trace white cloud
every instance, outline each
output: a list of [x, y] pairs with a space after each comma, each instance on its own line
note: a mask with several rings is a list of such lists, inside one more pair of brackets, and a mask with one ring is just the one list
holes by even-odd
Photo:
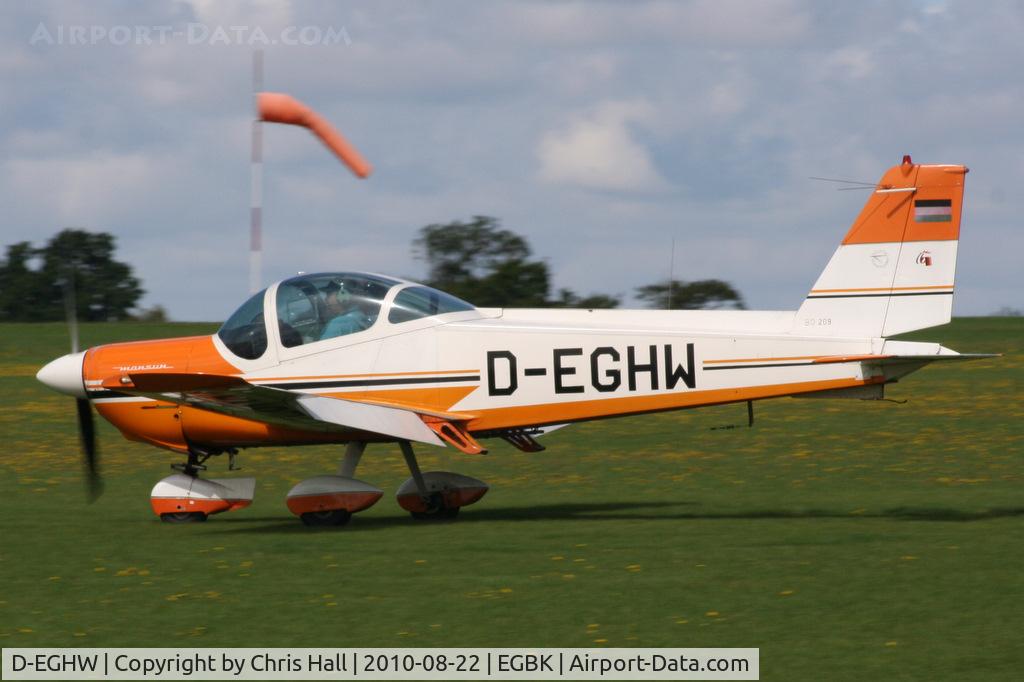
[[650, 118], [653, 108], [643, 101], [605, 102], [591, 112], [572, 117], [566, 129], [544, 133], [540, 141], [537, 152], [540, 163], [540, 178], [546, 182], [570, 184], [597, 190], [652, 191], [664, 189], [669, 185], [657, 172], [646, 147], [635, 139], [630, 126]]
[[875, 63], [874, 58], [870, 50], [861, 46], [845, 46], [834, 51], [826, 57], [823, 63], [825, 75], [838, 75], [852, 79], [863, 79], [871, 75], [875, 69]]
[[623, 61], [620, 56], [610, 51], [598, 50], [589, 50], [575, 58], [567, 61], [551, 61], [541, 64], [538, 69], [538, 78], [552, 89], [568, 97], [585, 97], [594, 92], [614, 86], [614, 80], [620, 73]]
[[698, 0], [690, 3], [651, 3], [646, 12], [649, 21], [654, 25], [665, 25], [675, 27], [679, 33], [693, 39], [699, 39], [707, 43], [737, 46], [751, 46], [789, 44], [807, 35], [811, 25], [809, 13], [800, 2], [793, 0], [766, 0], [755, 2], [744, 0]]
[[712, 86], [706, 101], [709, 113], [717, 117], [732, 116], [746, 108], [747, 100], [745, 88], [736, 82], [721, 82]]
[[276, 32], [288, 25], [292, 16], [290, 0], [186, 0], [199, 22], [226, 28], [230, 26], [247, 26], [251, 28], [259, 27], [269, 35], [272, 30]]
[[636, 43], [648, 44], [681, 41], [690, 46], [742, 47], [789, 44], [807, 35], [811, 24], [810, 14], [799, 0], [693, 0], [689, 2], [662, 1], [619, 3], [552, 2], [506, 4], [494, 8], [491, 15], [503, 28], [502, 37], [510, 36], [530, 44], [603, 46]]
[[3, 164], [2, 182], [5, 190], [21, 197], [33, 197], [46, 202], [58, 226], [85, 225], [102, 225], [114, 219], [140, 209], [145, 203], [143, 195], [155, 190], [159, 161], [151, 156], [137, 153], [100, 152], [85, 158], [51, 157], [43, 159], [12, 159]]

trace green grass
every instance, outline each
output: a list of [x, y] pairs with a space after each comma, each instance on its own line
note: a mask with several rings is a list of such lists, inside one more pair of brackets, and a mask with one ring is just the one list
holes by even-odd
[[[164, 526], [149, 511], [148, 490], [180, 457], [125, 440], [105, 422], [99, 431], [107, 494], [92, 506], [84, 502], [73, 403], [34, 382], [37, 366], [67, 350], [63, 325], [0, 325], [0, 538], [0, 646], [615, 646], [760, 647], [762, 679], [1016, 679], [1023, 664], [1024, 452], [1024, 319], [978, 318], [915, 334], [965, 352], [1003, 352], [1002, 359], [930, 367], [890, 387], [889, 396], [909, 403], [782, 399], [758, 404], [754, 429], [711, 430], [713, 426], [745, 423], [745, 408], [732, 406], [572, 426], [549, 436], [544, 453], [524, 454], [496, 442], [486, 458], [422, 448], [422, 466], [455, 470], [491, 482], [491, 493], [452, 525], [421, 525], [406, 517], [389, 494], [341, 530], [307, 530], [284, 507], [284, 495], [296, 480], [335, 469], [340, 447], [248, 450], [239, 462], [258, 482], [254, 506], [198, 525]], [[83, 343], [207, 332], [211, 325], [84, 325]], [[371, 445], [358, 475], [391, 492], [408, 476], [396, 447]], [[222, 475], [227, 462], [215, 461], [209, 475]]]

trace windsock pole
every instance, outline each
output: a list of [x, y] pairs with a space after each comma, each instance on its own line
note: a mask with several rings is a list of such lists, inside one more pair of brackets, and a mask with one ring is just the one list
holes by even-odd
[[251, 191], [250, 214], [250, 272], [249, 283], [250, 293], [254, 294], [261, 289], [262, 275], [262, 161], [262, 123], [259, 108], [259, 95], [262, 89], [263, 77], [263, 51], [258, 49], [253, 52], [253, 103], [255, 114], [252, 125], [251, 148]]
[[366, 178], [372, 171], [372, 166], [327, 120], [302, 102], [287, 94], [263, 92], [263, 50], [255, 50], [253, 56], [253, 96], [256, 116], [252, 128], [250, 245], [250, 292], [255, 293], [261, 289], [262, 243], [262, 122], [294, 125], [307, 128], [359, 178]]

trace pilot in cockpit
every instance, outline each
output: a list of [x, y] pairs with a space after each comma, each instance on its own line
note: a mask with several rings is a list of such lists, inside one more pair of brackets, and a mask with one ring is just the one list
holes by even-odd
[[362, 309], [356, 297], [346, 288], [345, 283], [332, 280], [322, 288], [324, 307], [323, 319], [325, 323], [320, 336], [320, 340], [332, 338], [349, 334], [360, 331], [369, 327], [373, 321]]

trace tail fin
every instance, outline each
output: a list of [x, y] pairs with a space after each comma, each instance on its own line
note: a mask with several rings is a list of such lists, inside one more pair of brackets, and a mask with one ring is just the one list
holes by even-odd
[[818, 336], [885, 337], [913, 330], [945, 324], [951, 320], [955, 267], [966, 166], [913, 164], [909, 156], [905, 156], [902, 164], [888, 169], [798, 311], [794, 324], [794, 333]]

